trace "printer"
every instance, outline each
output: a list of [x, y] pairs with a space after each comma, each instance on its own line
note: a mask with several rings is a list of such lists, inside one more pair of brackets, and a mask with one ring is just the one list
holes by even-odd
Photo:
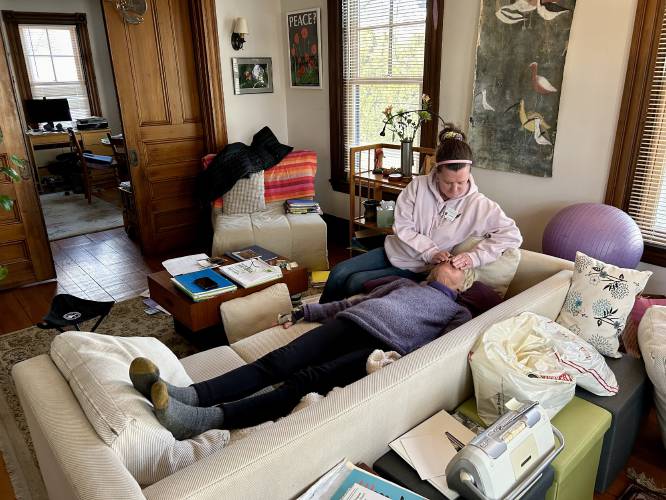
[[108, 119], [101, 117], [89, 117], [91, 118], [77, 119], [76, 122], [76, 126], [77, 130], [86, 130], [103, 129], [108, 128]]
[[508, 411], [483, 432], [474, 438], [455, 455], [446, 468], [446, 479], [449, 486], [467, 499], [482, 500], [514, 499], [518, 498], [537, 481], [545, 469], [564, 447], [564, 437], [551, 423], [543, 408], [536, 401], [521, 403], [513, 399], [507, 403]]

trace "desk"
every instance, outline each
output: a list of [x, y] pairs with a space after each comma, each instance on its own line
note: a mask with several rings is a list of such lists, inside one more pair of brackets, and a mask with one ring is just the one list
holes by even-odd
[[[69, 148], [69, 137], [66, 131], [61, 132], [46, 132], [40, 133], [26, 132], [25, 134], [28, 147], [29, 160], [34, 170], [34, 177], [40, 193], [42, 192], [42, 177], [47, 174], [42, 175], [39, 169], [46, 170], [46, 166], [38, 166], [36, 162], [34, 152], [40, 150]], [[101, 139], [107, 137], [106, 133], [110, 133], [110, 129], [104, 127], [103, 129], [85, 130], [75, 130], [77, 137], [85, 149], [91, 151], [95, 154], [107, 155], [111, 156], [112, 152], [111, 147], [102, 144]]]

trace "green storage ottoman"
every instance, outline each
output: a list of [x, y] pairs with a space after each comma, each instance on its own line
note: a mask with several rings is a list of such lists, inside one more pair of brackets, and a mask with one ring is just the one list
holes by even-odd
[[[552, 464], [555, 474], [553, 483], [547, 494], [546, 500], [573, 500], [592, 499], [594, 495], [595, 482], [604, 435], [611, 423], [611, 414], [607, 411], [578, 397], [574, 397], [552, 420], [552, 424], [564, 435], [565, 447]], [[475, 399], [471, 398], [458, 407], [456, 411], [485, 426], [478, 416]]]

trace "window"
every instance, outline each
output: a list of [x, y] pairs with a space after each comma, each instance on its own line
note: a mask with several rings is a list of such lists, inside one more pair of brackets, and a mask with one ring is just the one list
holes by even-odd
[[75, 26], [59, 26], [19, 25], [19, 31], [30, 83], [32, 98], [37, 99], [44, 97], [49, 98], [68, 98], [72, 119], [85, 118], [91, 115], [87, 94], [86, 86], [81, 63], [80, 51], [77, 43]]
[[23, 12], [3, 11], [3, 17], [6, 26], [13, 63], [22, 99], [57, 98], [67, 98], [72, 119], [85, 118], [94, 115], [101, 115], [101, 111], [96, 87], [86, 24], [86, 14], [27, 13]]
[[[342, 190], [347, 190], [339, 183], [345, 180], [349, 162], [349, 148], [358, 145], [393, 141], [390, 135], [383, 138], [379, 134], [383, 127], [383, 109], [392, 104], [394, 109], [420, 109], [421, 94], [426, 93], [433, 99], [433, 108], [436, 112], [439, 83], [439, 60], [441, 52], [441, 0], [329, 0], [329, 47], [330, 57], [332, 182]], [[415, 140], [415, 145], [434, 146], [435, 128], [431, 122]]]
[[666, 19], [665, 2], [658, 0], [640, 0], [638, 4], [630, 60], [628, 66], [623, 99], [605, 202], [624, 210], [635, 220], [641, 230], [646, 247], [643, 260], [666, 266]]

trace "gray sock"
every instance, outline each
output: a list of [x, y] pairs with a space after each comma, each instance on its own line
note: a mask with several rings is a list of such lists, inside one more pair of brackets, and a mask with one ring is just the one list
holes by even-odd
[[218, 407], [197, 407], [184, 404], [169, 395], [166, 384], [162, 381], [158, 381], [151, 387], [151, 400], [154, 406], [154, 411], [160, 423], [172, 433], [177, 440], [184, 440], [198, 435], [210, 429], [221, 429], [224, 421], [224, 411]]
[[193, 406], [197, 406], [199, 404], [197, 391], [191, 386], [185, 387], [178, 387], [170, 384], [161, 379], [159, 369], [149, 358], [139, 357], [133, 360], [129, 369], [129, 375], [134, 387], [145, 397], [150, 400], [151, 398], [151, 388], [155, 382], [160, 381], [165, 383], [170, 396], [183, 403]]

